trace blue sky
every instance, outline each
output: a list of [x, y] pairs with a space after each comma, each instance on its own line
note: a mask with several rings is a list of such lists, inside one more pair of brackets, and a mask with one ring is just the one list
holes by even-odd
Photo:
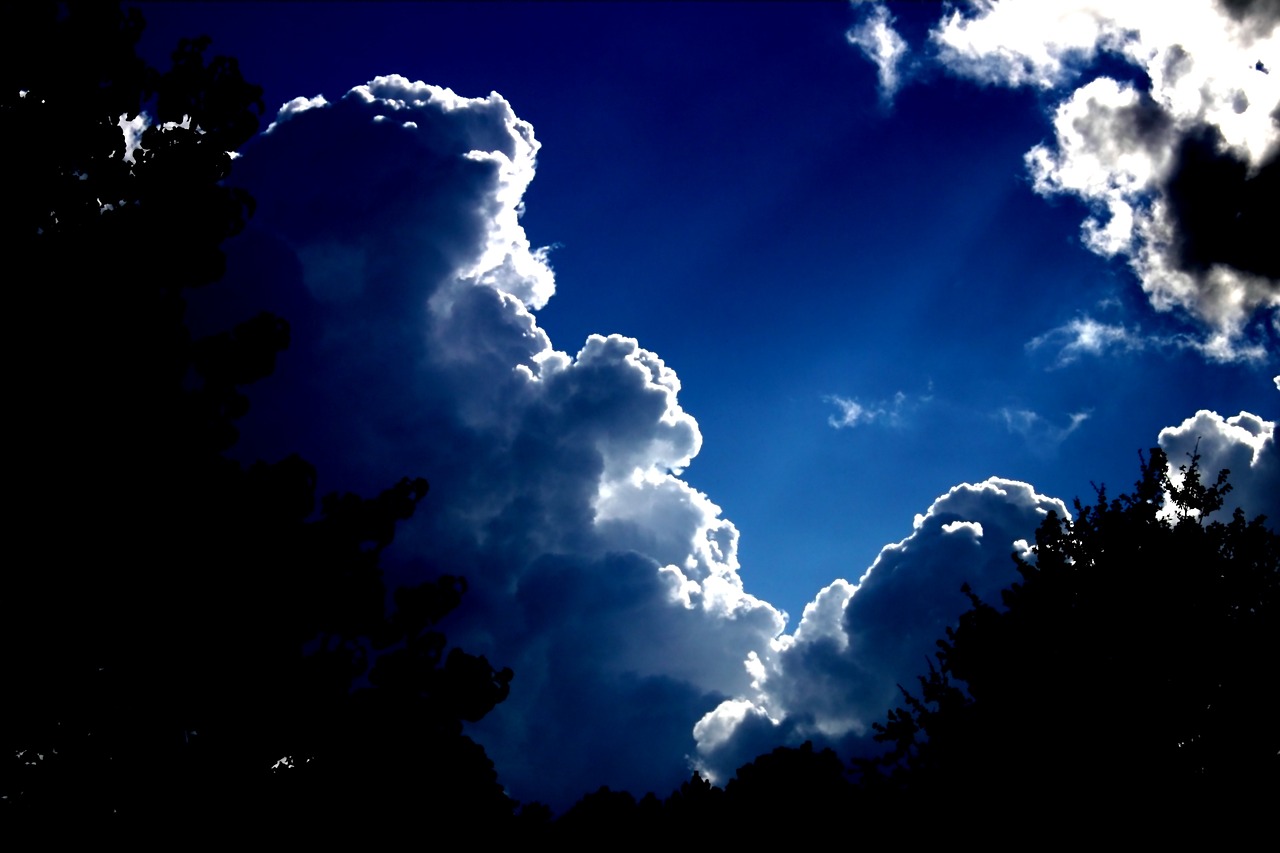
[[243, 455], [302, 452], [321, 466], [322, 488], [380, 489], [409, 473], [432, 480], [432, 495], [397, 542], [396, 573], [462, 572], [473, 587], [449, 637], [516, 671], [511, 698], [475, 729], [513, 795], [563, 805], [599, 785], [664, 792], [696, 767], [719, 777], [767, 747], [812, 738], [853, 749], [963, 605], [963, 581], [991, 594], [1015, 578], [1009, 555], [1048, 509], [1133, 483], [1139, 451], [1160, 442], [1177, 459], [1199, 439], [1209, 465], [1230, 463], [1245, 508], [1280, 518], [1275, 440], [1280, 294], [1274, 245], [1254, 239], [1248, 252], [1220, 234], [1266, 234], [1276, 221], [1273, 203], [1280, 73], [1274, 4], [1244, 4], [1232, 15], [1209, 2], [1130, 6], [1118, 21], [1083, 4], [598, 4], [141, 4], [149, 24], [141, 49], [157, 65], [179, 36], [205, 33], [266, 91], [267, 121], [297, 97], [274, 131], [249, 144], [235, 174], [260, 200], [253, 228], [236, 242], [212, 314], [274, 307], [294, 322], [295, 342], [244, 427]]

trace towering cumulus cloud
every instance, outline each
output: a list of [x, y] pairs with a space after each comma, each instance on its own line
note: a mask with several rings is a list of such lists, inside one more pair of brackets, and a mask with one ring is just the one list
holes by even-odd
[[[1095, 3], [1058, 0], [985, 0], [951, 12], [930, 35], [941, 62], [955, 73], [989, 84], [1049, 89], [1076, 87], [1054, 110], [1052, 141], [1028, 151], [1027, 162], [1039, 193], [1076, 195], [1092, 208], [1082, 230], [1086, 244], [1100, 254], [1127, 258], [1154, 308], [1183, 310], [1207, 331], [1193, 343], [1215, 361], [1263, 357], [1267, 328], [1249, 328], [1256, 319], [1280, 330], [1280, 247], [1273, 235], [1280, 226], [1275, 210], [1280, 151], [1280, 67], [1280, 40], [1277, 36], [1280, 7], [1271, 2], [1168, 2]], [[1117, 79], [1090, 71], [1093, 60], [1105, 56], [1122, 61], [1132, 72]]]
[[247, 149], [238, 173], [257, 198], [259, 213], [230, 278], [240, 283], [245, 311], [266, 305], [291, 318], [295, 341], [261, 404], [245, 422], [244, 453], [270, 457], [296, 450], [319, 463], [323, 488], [374, 491], [409, 473], [429, 476], [433, 497], [396, 541], [402, 577], [439, 571], [463, 574], [471, 584], [464, 611], [448, 628], [451, 640], [518, 673], [511, 699], [476, 729], [514, 795], [565, 804], [604, 783], [638, 790], [671, 788], [687, 775], [695, 722], [724, 698], [748, 691], [751, 678], [742, 664], [752, 650], [765, 652], [784, 627], [784, 614], [745, 593], [738, 572], [737, 531], [705, 496], [678, 478], [700, 448], [699, 426], [678, 404], [679, 379], [661, 358], [627, 337], [591, 335], [575, 356], [554, 350], [533, 315], [555, 291], [545, 253], [531, 247], [519, 222], [522, 195], [533, 174], [538, 142], [499, 94], [473, 99], [398, 77], [380, 77], [331, 103], [320, 97], [286, 103], [270, 130]]

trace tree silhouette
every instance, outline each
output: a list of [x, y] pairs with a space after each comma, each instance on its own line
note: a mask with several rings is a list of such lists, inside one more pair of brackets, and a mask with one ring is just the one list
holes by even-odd
[[[139, 12], [105, 4], [23, 3], [6, 12], [0, 123], [10, 155], [5, 181], [12, 214], [4, 240], [12, 268], [11, 310], [26, 332], [11, 340], [8, 376], [14, 447], [8, 524], [27, 546], [14, 554], [0, 589], [3, 673], [9, 698], [0, 735], [0, 811], [19, 821], [55, 827], [71, 816], [85, 828], [235, 825], [239, 817], [324, 818], [323, 827], [358, 831], [428, 815], [508, 817], [512, 808], [481, 749], [461, 734], [461, 721], [479, 719], [506, 696], [512, 674], [447, 645], [438, 625], [466, 590], [462, 580], [447, 576], [395, 591], [390, 607], [378, 560], [427, 491], [426, 480], [407, 478], [373, 499], [331, 494], [316, 504], [316, 471], [299, 457], [245, 467], [223, 456], [250, 401], [243, 388], [271, 373], [290, 336], [287, 322], [267, 314], [246, 318], [229, 331], [194, 341], [187, 330], [185, 293], [223, 275], [222, 242], [239, 231], [254, 207], [249, 195], [228, 185], [234, 151], [254, 134], [264, 105], [231, 58], [206, 59], [207, 38], [181, 42], [163, 75], [137, 59], [134, 48], [144, 25]], [[131, 149], [121, 124], [141, 114], [151, 118]]]
[[1049, 514], [1037, 532], [1034, 562], [1015, 557], [1022, 580], [1002, 593], [1003, 609], [981, 601], [966, 587], [972, 606], [943, 642], [918, 698], [903, 690], [907, 702], [876, 727], [877, 738], [893, 746], [879, 767], [864, 763], [870, 782], [884, 784], [884, 772], [911, 800], [957, 816], [982, 814], [994, 801], [1021, 819], [1071, 819], [1068, 826], [1084, 833], [1110, 820], [1160, 833], [1225, 830], [1260, 824], [1280, 792], [1280, 729], [1270, 711], [1280, 634], [1280, 536], [1237, 509], [1229, 522], [1211, 519], [1230, 487], [1226, 470], [1211, 485], [1202, 481], [1197, 454], [1180, 468], [1180, 482], [1170, 477], [1166, 455], [1153, 448], [1133, 492], [1110, 501], [1100, 487], [1095, 506], [1076, 505], [1074, 522]]

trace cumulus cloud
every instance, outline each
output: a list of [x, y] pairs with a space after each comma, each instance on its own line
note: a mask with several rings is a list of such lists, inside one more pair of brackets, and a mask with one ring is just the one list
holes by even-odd
[[1280, 254], [1272, 235], [1278, 227], [1273, 205], [1280, 154], [1280, 75], [1270, 74], [1263, 60], [1280, 52], [1273, 7], [1266, 4], [1158, 3], [1105, 4], [1063, 0], [982, 0], [965, 11], [953, 9], [930, 34], [941, 62], [954, 73], [991, 85], [1030, 86], [1050, 91], [1077, 84], [1092, 61], [1104, 53], [1130, 64], [1141, 83], [1101, 76], [1084, 81], [1057, 106], [1053, 116], [1053, 140], [1029, 150], [1026, 159], [1037, 193], [1068, 194], [1082, 199], [1092, 210], [1082, 229], [1085, 245], [1099, 254], [1126, 258], [1155, 309], [1183, 311], [1206, 331], [1196, 347], [1209, 359], [1222, 361], [1263, 358], [1264, 350], [1250, 324], [1262, 314], [1275, 320], [1280, 303]]
[[853, 5], [858, 21], [846, 34], [849, 43], [857, 46], [865, 57], [876, 65], [881, 96], [885, 102], [891, 102], [901, 84], [900, 64], [909, 50], [906, 42], [893, 27], [893, 18], [885, 5], [879, 2], [867, 3], [854, 0]]
[[1244, 509], [1248, 519], [1265, 514], [1273, 527], [1280, 526], [1280, 454], [1276, 442], [1276, 423], [1247, 412], [1226, 418], [1213, 411], [1201, 410], [1177, 426], [1168, 427], [1159, 432], [1158, 443], [1168, 456], [1171, 479], [1180, 486], [1185, 476], [1180, 469], [1190, 464], [1192, 454], [1199, 453], [1199, 465], [1202, 483], [1213, 484], [1220, 470], [1229, 469], [1232, 489], [1226, 496], [1222, 509], [1210, 516], [1211, 520], [1228, 521], [1237, 507]]
[[968, 605], [959, 588], [966, 582], [982, 597], [998, 601], [998, 591], [1017, 578], [1011, 553], [1026, 550], [1028, 538], [1049, 511], [1070, 517], [1063, 502], [1036, 493], [1029, 484], [994, 477], [982, 483], [958, 485], [936, 499], [924, 514], [916, 516], [911, 535], [884, 548], [856, 584], [839, 578], [821, 591], [807, 607], [795, 632], [777, 637], [766, 653], [747, 661], [753, 677], [751, 693], [728, 699], [702, 718], [695, 730], [700, 770], [722, 779], [766, 744], [809, 739], [831, 743], [864, 736], [899, 698], [897, 685], [914, 686], [914, 677], [925, 670], [936, 641]]

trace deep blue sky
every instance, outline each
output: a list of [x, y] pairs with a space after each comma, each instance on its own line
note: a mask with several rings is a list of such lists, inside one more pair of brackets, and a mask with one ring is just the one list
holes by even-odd
[[[1252, 357], [1216, 362], [1185, 342], [1204, 338], [1208, 325], [1189, 308], [1155, 312], [1125, 254], [1102, 258], [1081, 242], [1087, 204], [1072, 194], [1038, 195], [1023, 157], [1034, 145], [1054, 143], [1053, 109], [1103, 71], [1146, 88], [1145, 73], [1114, 53], [1049, 85], [1007, 86], [943, 62], [927, 38], [942, 9], [925, 3], [891, 8], [908, 48], [903, 81], [891, 98], [878, 87], [877, 68], [845, 35], [873, 9], [837, 3], [656, 3], [141, 4], [149, 24], [141, 50], [157, 66], [179, 36], [209, 34], [215, 51], [237, 57], [244, 77], [263, 86], [269, 119], [286, 100], [323, 94], [329, 102], [378, 75], [397, 74], [477, 99], [497, 91], [542, 143], [521, 222], [533, 247], [550, 246], [557, 292], [535, 317], [555, 348], [574, 356], [591, 334], [631, 336], [680, 376], [679, 406], [696, 420], [703, 446], [682, 478], [720, 507], [741, 533], [737, 554], [746, 591], [788, 613], [792, 632], [806, 604], [837, 577], [856, 583], [884, 546], [912, 534], [914, 517], [953, 486], [1000, 477], [1027, 483], [1043, 496], [1092, 498], [1092, 481], [1123, 489], [1137, 477], [1137, 453], [1203, 408], [1228, 418], [1245, 410], [1273, 422], [1278, 414], [1274, 277], [1270, 298], [1236, 340], [1263, 350]], [[1067, 323], [1086, 319], [1146, 343], [1063, 357]], [[852, 402], [876, 416], [837, 429], [832, 423]], [[430, 458], [405, 464], [437, 483]], [[728, 698], [733, 691], [689, 678], [700, 689]], [[383, 154], [352, 151], [351, 163]]]

